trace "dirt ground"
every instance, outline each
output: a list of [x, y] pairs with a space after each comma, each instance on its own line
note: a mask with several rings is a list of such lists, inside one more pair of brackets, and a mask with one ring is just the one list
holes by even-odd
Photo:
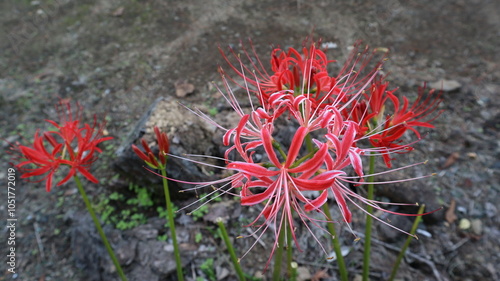
[[[38, 128], [46, 126], [43, 120], [56, 117], [53, 106], [61, 97], [77, 101], [85, 108], [87, 117], [106, 113], [108, 134], [115, 138], [101, 158], [112, 158], [115, 150], [153, 101], [160, 96], [224, 114], [224, 103], [217, 96], [210, 82], [221, 81], [216, 67], [225, 64], [216, 47], [229, 45], [239, 49], [240, 41], [251, 39], [262, 60], [267, 63], [272, 46], [299, 48], [305, 37], [312, 34], [330, 44], [326, 54], [342, 63], [351, 45], [358, 40], [372, 47], [385, 47], [391, 50], [390, 59], [384, 68], [393, 86], [399, 87], [398, 93], [416, 94], [417, 86], [445, 79], [444, 88], [443, 114], [435, 121], [436, 129], [428, 132], [411, 155], [401, 155], [399, 165], [428, 160], [428, 165], [393, 176], [406, 177], [437, 172], [435, 177], [390, 188], [379, 188], [378, 196], [391, 200], [427, 203], [431, 207], [445, 206], [443, 210], [424, 220], [419, 241], [414, 241], [398, 275], [401, 280], [500, 280], [500, 217], [498, 204], [500, 189], [500, 51], [500, 2], [484, 0], [462, 1], [328, 1], [324, 0], [302, 1], [222, 1], [88, 0], [16, 1], [9, 0], [0, 2], [0, 125], [0, 137], [12, 142], [30, 139]], [[91, 280], [92, 271], [75, 262], [71, 237], [77, 212], [84, 207], [74, 185], [68, 184], [46, 193], [42, 184], [26, 183], [17, 178], [16, 195], [16, 246], [17, 275], [7, 272], [6, 258], [8, 228], [2, 228], [0, 280]], [[235, 280], [227, 255], [208, 229], [214, 228], [209, 221], [199, 220], [193, 223], [203, 238], [195, 243], [193, 236], [185, 242], [193, 247], [186, 266], [187, 277], [211, 279], [199, 266], [212, 257], [220, 280]], [[397, 253], [390, 247], [400, 247], [406, 236], [377, 225], [372, 256], [372, 280], [385, 280]], [[305, 234], [299, 240], [306, 243], [304, 252], [297, 254], [296, 260], [301, 269], [313, 275], [326, 268], [328, 276], [322, 280], [338, 280], [335, 263], [327, 263], [316, 245], [309, 243]], [[115, 173], [109, 160], [102, 160], [95, 172], [105, 179], [99, 185], [87, 184], [88, 191], [97, 203], [99, 197], [128, 186], [114, 177]], [[341, 241], [350, 251], [346, 257], [353, 281], [361, 271], [361, 243], [356, 244], [347, 229], [342, 229]], [[257, 246], [241, 263], [253, 277], [262, 271], [268, 252]], [[0, 177], [1, 189], [0, 218], [7, 223], [7, 172], [9, 156], [2, 153]], [[181, 98], [175, 94], [176, 81], [187, 81], [195, 86], [194, 92]], [[226, 198], [228, 213], [252, 212]], [[245, 231], [240, 221], [232, 219], [230, 232], [236, 236]], [[363, 221], [360, 213], [356, 213], [357, 219], [352, 226], [355, 231], [363, 232]], [[238, 242], [240, 255], [253, 241], [248, 238]], [[394, 219], [394, 223], [406, 225], [412, 221]], [[182, 206], [190, 199], [178, 199], [175, 204]], [[180, 218], [180, 231], [188, 231]], [[230, 271], [226, 278], [222, 273], [225, 269]], [[171, 280], [173, 276], [154, 280]]]

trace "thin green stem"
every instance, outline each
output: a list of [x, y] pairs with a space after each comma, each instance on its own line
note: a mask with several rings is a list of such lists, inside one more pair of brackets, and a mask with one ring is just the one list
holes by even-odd
[[340, 243], [338, 237], [337, 237], [335, 228], [332, 219], [329, 207], [327, 202], [326, 201], [324, 205], [323, 203], [322, 209], [325, 214], [326, 215], [329, 222], [327, 225], [328, 230], [332, 237], [332, 242], [336, 256], [337, 260], [337, 264], [339, 268], [340, 276], [342, 281], [348, 281], [348, 274], [344, 259], [342, 255]]
[[286, 227], [287, 233], [286, 239], [287, 241], [286, 247], [287, 257], [287, 272], [290, 279], [288, 279], [292, 281], [296, 280], [297, 274], [297, 270], [296, 263], [294, 263], [293, 258], [293, 250], [292, 245], [293, 241], [292, 230], [288, 227], [287, 229]]
[[[365, 234], [364, 249], [363, 268], [362, 281], [369, 281], [370, 263], [371, 239], [372, 221], [373, 207], [367, 204], [366, 210], [368, 213], [366, 216], [366, 223]], [[374, 176], [371, 175], [374, 174], [375, 166], [375, 157], [373, 154], [369, 156], [369, 170], [368, 185], [368, 189], [367, 200], [374, 200], [374, 184], [373, 186]]]
[[230, 240], [222, 219], [218, 218], [217, 221], [219, 228], [220, 233], [225, 243], [228, 250], [234, 267], [239, 280], [241, 281], [245, 281], [246, 279], [242, 270], [238, 259], [236, 255], [232, 244]]
[[285, 160], [287, 156], [286, 154], [281, 147], [280, 143], [274, 140], [273, 140], [272, 144], [274, 148], [276, 148], [280, 154]]
[[[342, 281], [348, 281], [348, 273], [342, 253], [340, 243], [336, 233], [329, 207], [328, 202], [325, 202], [322, 207], [323, 212], [327, 217], [329, 223], [327, 223], [327, 228], [331, 236], [333, 247], [336, 255], [336, 259], [339, 270], [340, 276]], [[317, 152], [318, 149], [313, 146], [312, 138], [309, 133], [306, 137], [306, 143], [307, 151], [309, 151], [309, 154], [313, 154]]]
[[294, 168], [297, 167], [303, 162], [311, 158], [318, 150], [319, 149], [315, 148], [313, 150], [306, 155], [300, 158], [293, 163], [294, 164], [290, 166], [290, 168]]
[[105, 246], [108, 253], [111, 258], [116, 269], [122, 281], [126, 281], [127, 279], [121, 267], [107, 238], [97, 217], [88, 198], [80, 180], [76, 174], [73, 178], [75, 181], [81, 195], [85, 203], [87, 209], [91, 216], [101, 238]]
[[306, 148], [308, 152], [310, 152], [314, 151], [314, 147], [311, 135], [309, 134], [307, 134], [305, 138]]
[[177, 276], [179, 281], [183, 281], [184, 280], [182, 268], [182, 264], [180, 256], [179, 247], [177, 240], [175, 226], [173, 206], [171, 201], [170, 196], [167, 178], [166, 169], [161, 169], [166, 204], [168, 219], [169, 226], [172, 238], [174, 249], [174, 253], [176, 264], [177, 272]]
[[[400, 264], [406, 252], [407, 248], [408, 248], [413, 237], [414, 236], [408, 236], [397, 258], [393, 267], [393, 269], [390, 276], [388, 280], [390, 281], [394, 280]], [[410, 232], [410, 234], [414, 235], [417, 229], [419, 223], [422, 217], [423, 216], [419, 216], [424, 213], [423, 212], [425, 208], [425, 205], [421, 205], [418, 211], [418, 216], [416, 217]]]
[[284, 243], [286, 230], [286, 222], [287, 221], [283, 220], [279, 234], [276, 251], [275, 250], [274, 257], [274, 266], [272, 280], [275, 281], [279, 281], [280, 279], [282, 262], [283, 254]]

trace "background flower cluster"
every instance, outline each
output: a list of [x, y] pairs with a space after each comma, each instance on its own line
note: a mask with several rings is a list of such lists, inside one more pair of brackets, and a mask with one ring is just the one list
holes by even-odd
[[45, 181], [47, 193], [51, 190], [56, 173], [65, 167], [69, 169], [62, 179], [55, 184], [59, 186], [67, 182], [75, 175], [79, 173], [92, 182], [98, 183], [98, 179], [91, 174], [90, 168], [97, 158], [96, 154], [102, 152], [98, 145], [102, 142], [113, 139], [110, 137], [102, 137], [104, 123], [98, 123], [96, 117], [92, 125], [81, 121], [80, 107], [76, 111], [72, 111], [70, 103], [62, 100], [55, 106], [59, 115], [59, 122], [51, 120], [45, 120], [55, 128], [44, 132], [37, 131], [34, 137], [33, 144], [29, 146], [21, 145], [14, 145], [11, 149], [18, 153], [21, 159], [15, 166], [20, 170], [22, 174], [21, 178], [38, 178], [37, 181]]

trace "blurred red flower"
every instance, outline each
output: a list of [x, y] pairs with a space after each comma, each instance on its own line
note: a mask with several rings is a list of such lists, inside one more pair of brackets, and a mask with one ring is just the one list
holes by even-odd
[[386, 52], [379, 58], [375, 66], [367, 69], [375, 54], [379, 49], [369, 52], [368, 46], [360, 51], [361, 42], [356, 43], [345, 63], [336, 75], [330, 77], [328, 70], [336, 61], [327, 59], [327, 55], [318, 47], [322, 44], [309, 39], [304, 41], [302, 51], [290, 48], [286, 51], [280, 48], [276, 48], [272, 51], [270, 63], [272, 74], [269, 74], [251, 44], [251, 53], [243, 48], [244, 56], [250, 62], [248, 66], [244, 63], [244, 59], [232, 49], [230, 51], [237, 62], [232, 64], [231, 57], [219, 49], [224, 58], [232, 70], [239, 76], [244, 79], [244, 84], [228, 77], [234, 82], [244, 89], [249, 89], [248, 83], [257, 89], [252, 91], [256, 94], [262, 106], [267, 110], [270, 96], [276, 92], [285, 91], [292, 92], [294, 96], [304, 95], [311, 99], [313, 109], [343, 102], [348, 102], [354, 97], [359, 95], [363, 89], [367, 87], [378, 71], [383, 63]]
[[92, 182], [97, 183], [99, 182], [89, 171], [91, 166], [97, 158], [96, 152], [102, 152], [98, 145], [100, 143], [112, 139], [112, 137], [102, 137], [104, 123], [98, 123], [95, 117], [92, 127], [88, 124], [81, 125], [80, 107], [74, 114], [69, 103], [60, 102], [55, 106], [60, 116], [60, 123], [50, 120], [46, 120], [57, 129], [40, 134], [39, 130], [35, 134], [33, 144], [28, 146], [18, 144], [13, 146], [12, 149], [20, 153], [23, 161], [15, 165], [20, 170], [22, 174], [21, 178], [29, 178], [39, 176], [43, 176], [43, 178], [37, 181], [46, 181], [46, 189], [48, 193], [51, 190], [54, 174], [66, 165], [69, 169], [65, 177], [56, 184], [58, 186], [62, 185], [78, 172]]

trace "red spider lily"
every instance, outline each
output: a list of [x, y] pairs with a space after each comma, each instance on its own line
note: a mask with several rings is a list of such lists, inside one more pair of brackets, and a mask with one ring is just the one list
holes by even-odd
[[[329, 188], [334, 184], [336, 176], [345, 172], [339, 170], [319, 172], [321, 167], [326, 167], [326, 158], [329, 152], [329, 144], [317, 142], [315, 151], [306, 157], [298, 158], [306, 136], [311, 132], [324, 128], [331, 132], [342, 131], [343, 121], [340, 113], [332, 108], [317, 110], [321, 113], [312, 114], [310, 98], [306, 96], [295, 97], [287, 91], [275, 93], [269, 97], [269, 111], [259, 108], [254, 110], [249, 114], [244, 114], [228, 86], [227, 96], [221, 92], [226, 99], [241, 116], [241, 120], [235, 128], [225, 129], [218, 125], [207, 116], [198, 112], [194, 112], [222, 129], [226, 130], [223, 140], [224, 144], [230, 146], [226, 151], [225, 155], [226, 167], [219, 167], [237, 172], [223, 180], [208, 182], [192, 183], [197, 184], [197, 188], [217, 184], [223, 184], [217, 191], [229, 185], [231, 189], [240, 189], [241, 204], [247, 206], [264, 204], [262, 211], [250, 225], [255, 225], [262, 217], [266, 223], [258, 228], [266, 230], [272, 223], [275, 227], [275, 236], [279, 236], [284, 220], [292, 231], [295, 240], [293, 213], [297, 213], [303, 222], [310, 221], [317, 225], [309, 216], [303, 208], [313, 200], [306, 197], [303, 193], [307, 191], [321, 191]], [[275, 146], [279, 146], [272, 136], [275, 127], [274, 123], [286, 110], [301, 123], [294, 135], [291, 146], [287, 150], [286, 156], [282, 150], [279, 157], [276, 153]], [[253, 156], [257, 150], [264, 150], [266, 159], [258, 163], [254, 162]], [[229, 155], [233, 150], [243, 161], [231, 161]], [[222, 193], [230, 192], [227, 190]]]
[[62, 117], [60, 124], [51, 120], [46, 121], [53, 125], [58, 129], [55, 131], [49, 131], [41, 135], [37, 132], [32, 146], [15, 145], [13, 149], [19, 152], [25, 160], [15, 166], [20, 169], [23, 174], [20, 178], [30, 178], [36, 176], [44, 176], [40, 181], [46, 180], [46, 189], [48, 193], [51, 189], [54, 175], [62, 166], [69, 166], [69, 171], [63, 179], [56, 184], [58, 186], [62, 185], [78, 172], [92, 182], [97, 183], [99, 182], [89, 171], [91, 165], [96, 160], [96, 156], [95, 152], [102, 152], [98, 147], [99, 143], [112, 139], [112, 137], [102, 137], [102, 131], [104, 124], [97, 124], [96, 120], [93, 127], [87, 124], [79, 126], [80, 122], [78, 115], [73, 116], [68, 103], [66, 112], [62, 109], [64, 104], [60, 103], [57, 108]]
[[[300, 52], [294, 49], [273, 51], [271, 60], [272, 74], [268, 74], [258, 58], [254, 61], [255, 51], [244, 52], [251, 65], [246, 66], [240, 57], [231, 50], [240, 65], [239, 69], [231, 63], [229, 57], [223, 55], [232, 68], [244, 81], [241, 86], [248, 92], [251, 110], [245, 114], [221, 70], [225, 91], [218, 90], [241, 119], [234, 128], [224, 128], [198, 109], [191, 111], [225, 132], [222, 143], [228, 147], [224, 155], [225, 167], [210, 166], [236, 172], [224, 179], [208, 182], [197, 182], [195, 188], [218, 185], [217, 191], [228, 193], [234, 189], [238, 189], [242, 206], [262, 206], [260, 213], [249, 225], [258, 227], [259, 239], [270, 226], [277, 238], [285, 225], [290, 228], [295, 244], [300, 248], [295, 238], [295, 215], [309, 229], [309, 223], [319, 227], [318, 221], [310, 216], [310, 211], [321, 212], [320, 207], [325, 204], [330, 194], [335, 199], [346, 223], [350, 223], [353, 219], [348, 205], [353, 205], [366, 212], [361, 203], [392, 214], [414, 216], [386, 210], [380, 207], [381, 202], [367, 199], [348, 188], [348, 184], [365, 185], [362, 157], [366, 152], [375, 150], [360, 148], [357, 142], [363, 138], [368, 138], [385, 157], [397, 148], [383, 144], [382, 140], [391, 141], [391, 145], [402, 145], [396, 142], [407, 129], [417, 133], [414, 127], [420, 126], [429, 127], [429, 121], [422, 122], [440, 103], [433, 98], [420, 98], [411, 106], [405, 97], [401, 103], [381, 80], [374, 80], [382, 63], [382, 59], [373, 70], [366, 67], [374, 55], [366, 49], [358, 54], [359, 43], [338, 75], [328, 76], [327, 67], [332, 61], [327, 59], [325, 53], [317, 49], [315, 44], [311, 44]], [[286, 118], [296, 127], [290, 146], [286, 148], [272, 137], [277, 133], [277, 121]], [[253, 107], [251, 93], [257, 94], [261, 107]], [[393, 106], [394, 114], [385, 118], [383, 113]], [[345, 171], [352, 168], [357, 175], [349, 177]], [[151, 157], [143, 153], [142, 159], [151, 161]], [[305, 154], [303, 147], [312, 143]], [[412, 178], [393, 182], [399, 182], [418, 179]], [[311, 191], [320, 195], [305, 195]], [[271, 256], [277, 248], [274, 244]], [[255, 73], [250, 78], [246, 73]], [[203, 162], [190, 160], [199, 164]]]
[[[21, 168], [23, 174], [20, 178], [29, 178], [34, 176], [47, 175], [41, 180], [46, 180], [46, 189], [48, 193], [52, 187], [53, 176], [61, 164], [61, 160], [57, 156], [61, 151], [63, 145], [58, 143], [51, 143], [53, 146], [50, 152], [45, 148], [44, 142], [44, 138], [37, 132], [34, 137], [33, 147], [29, 147], [20, 145], [14, 148], [20, 152], [26, 160], [16, 165], [17, 168]], [[23, 168], [24, 166], [29, 164], [33, 164], [38, 167], [33, 169]]]
[[[413, 148], [408, 144], [402, 144], [400, 139], [407, 130], [413, 131], [419, 140], [420, 134], [415, 127], [420, 127], [435, 128], [430, 122], [439, 116], [439, 113], [430, 119], [429, 117], [438, 107], [442, 100], [440, 92], [436, 94], [434, 89], [430, 90], [424, 99], [426, 92], [424, 87], [420, 87], [417, 100], [411, 106], [407, 98], [403, 96], [402, 101], [393, 93], [398, 89], [391, 90], [387, 90], [389, 82], [383, 82], [381, 78], [375, 79], [368, 91], [364, 93], [364, 99], [359, 102], [354, 101], [351, 108], [346, 108], [343, 115], [349, 115], [349, 118], [360, 124], [359, 137], [361, 138], [365, 136], [370, 140], [371, 145], [383, 153], [384, 160], [388, 168], [391, 168], [391, 159], [389, 155], [390, 152], [397, 152], [401, 153], [411, 151]], [[392, 111], [392, 114], [388, 114], [387, 111]]]
[[[235, 128], [225, 130], [224, 140], [225, 145], [231, 145], [227, 150], [225, 156], [226, 167], [217, 167], [237, 172], [224, 179], [208, 182], [198, 182], [196, 188], [214, 185], [223, 185], [215, 190], [227, 193], [234, 189], [240, 190], [241, 204], [245, 206], [262, 206], [261, 212], [248, 226], [258, 226], [256, 232], [261, 231], [258, 240], [268, 228], [273, 229], [276, 238], [283, 230], [283, 224], [290, 228], [296, 246], [300, 249], [295, 237], [295, 213], [305, 227], [309, 229], [309, 224], [319, 227], [318, 220], [311, 217], [309, 211], [317, 211], [321, 213], [320, 207], [327, 201], [330, 193], [335, 199], [347, 224], [353, 220], [348, 204], [352, 204], [365, 211], [359, 202], [389, 213], [403, 215], [412, 215], [388, 211], [378, 206], [383, 202], [367, 199], [351, 190], [347, 185], [351, 183], [358, 184], [366, 184], [360, 179], [364, 179], [361, 157], [366, 151], [355, 145], [358, 140], [359, 126], [356, 122], [343, 119], [341, 112], [334, 105], [312, 109], [310, 98], [304, 95], [295, 97], [286, 90], [269, 95], [269, 111], [262, 108], [254, 110], [245, 115], [239, 105], [232, 103], [233, 108], [241, 115], [241, 120]], [[272, 136], [275, 131], [275, 123], [280, 117], [294, 119], [299, 125], [295, 132], [288, 149], [277, 143]], [[301, 157], [301, 151], [307, 135], [312, 133], [319, 134], [319, 139], [312, 139], [315, 146], [314, 150]], [[345, 171], [348, 167], [353, 167], [358, 177], [348, 177]], [[232, 162], [228, 155], [234, 151], [241, 160]], [[304, 194], [308, 191], [320, 192], [318, 197], [312, 198]], [[253, 156], [257, 151], [265, 153], [258, 163]], [[225, 100], [237, 102], [230, 90]], [[216, 123], [207, 116], [197, 113], [210, 122]], [[275, 243], [269, 258], [269, 262], [277, 246]], [[397, 205], [414, 205], [412, 204], [393, 204]], [[265, 221], [260, 225], [256, 224], [260, 221]], [[284, 117], [283, 112], [289, 113]], [[191, 160], [196, 163], [204, 163]]]
[[[395, 227], [365, 211], [355, 200], [379, 210], [387, 213], [406, 216], [415, 216], [417, 215], [394, 212], [382, 208], [377, 204], [402, 205], [413, 205], [415, 204], [397, 203], [386, 203], [373, 200], [369, 200], [351, 190], [345, 183], [352, 183], [358, 185], [371, 183], [362, 181], [364, 177], [362, 168], [361, 155], [365, 155], [365, 151], [355, 146], [358, 124], [348, 121], [341, 139], [337, 136], [330, 133], [326, 133], [327, 143], [331, 151], [335, 152], [325, 156], [326, 171], [339, 171], [333, 182], [328, 189], [321, 190], [321, 194], [316, 198], [306, 204], [305, 211], [318, 210], [327, 200], [330, 191], [338, 205], [345, 222], [349, 224], [352, 220], [352, 215], [347, 204], [348, 201], [369, 215], [387, 225], [404, 233], [409, 234], [405, 231]], [[343, 171], [347, 166], [351, 166], [359, 177], [349, 177]], [[393, 183], [419, 179], [417, 178], [413, 178], [384, 183]], [[418, 164], [416, 164], [401, 168], [387, 171], [385, 173], [413, 166]], [[322, 168], [317, 173], [323, 172]], [[356, 178], [360, 181], [352, 181]], [[383, 184], [380, 181], [375, 184]], [[425, 214], [429, 214], [436, 211], [433, 211]]]
[[59, 116], [59, 120], [60, 124], [54, 121], [50, 120], [45, 120], [57, 128], [56, 134], [60, 136], [64, 140], [68, 143], [71, 143], [76, 136], [78, 130], [81, 117], [81, 106], [77, 104], [77, 108], [76, 113], [72, 111], [70, 103], [61, 101], [56, 106], [56, 111]]
[[[309, 221], [317, 225], [306, 212], [320, 207], [325, 201], [307, 198], [303, 193], [307, 191], [323, 191], [333, 187], [338, 177], [346, 175], [343, 169], [349, 165], [353, 166], [358, 174], [362, 176], [362, 163], [359, 154], [363, 153], [362, 149], [352, 146], [357, 132], [357, 124], [351, 122], [345, 123], [339, 111], [331, 107], [320, 109], [318, 114], [307, 114], [312, 111], [310, 99], [305, 96], [294, 97], [285, 91], [272, 94], [269, 99], [272, 110], [268, 112], [252, 113], [243, 116], [236, 128], [228, 131], [225, 142], [228, 146], [231, 139], [234, 144], [226, 152], [227, 169], [236, 171], [240, 176], [238, 181], [232, 181], [232, 188], [240, 189], [241, 205], [257, 205], [263, 203], [264, 207], [261, 212], [250, 225], [255, 225], [261, 218], [275, 226], [275, 235], [278, 236], [284, 221], [292, 231], [295, 240], [293, 213], [297, 213], [303, 222]], [[274, 123], [281, 114], [283, 107], [290, 111], [290, 116], [295, 117], [300, 125], [296, 131], [287, 153], [280, 151], [282, 162], [275, 151], [275, 146], [281, 146], [271, 137], [274, 130]], [[300, 152], [307, 134], [326, 127], [332, 143], [325, 143], [315, 140], [316, 149], [304, 157], [299, 159]], [[265, 157], [269, 162], [254, 163], [252, 155], [260, 146], [265, 152]], [[228, 155], [229, 151], [237, 151], [239, 156], [245, 161], [228, 161]], [[343, 137], [332, 135], [341, 132], [346, 132]], [[340, 208], [347, 209], [345, 200]], [[270, 225], [264, 223], [264, 231]], [[309, 119], [309, 115], [317, 116]], [[247, 140], [249, 136], [253, 137]]]
[[[264, 205], [260, 213], [248, 226], [255, 226], [261, 218], [266, 222], [258, 227], [264, 233], [271, 225], [276, 238], [284, 230], [281, 226], [286, 225], [290, 228], [292, 236], [298, 249], [301, 250], [295, 237], [295, 227], [294, 212], [308, 229], [307, 222], [320, 227], [307, 211], [320, 211], [320, 207], [328, 200], [328, 194], [332, 194], [337, 203], [346, 223], [352, 222], [352, 216], [348, 206], [348, 202], [365, 211], [357, 201], [388, 213], [409, 216], [415, 215], [394, 212], [383, 209], [379, 206], [382, 202], [367, 199], [351, 190], [345, 183], [365, 184], [361, 181], [353, 181], [354, 177], [348, 177], [344, 170], [351, 165], [358, 175], [357, 179], [364, 178], [361, 157], [366, 152], [355, 146], [358, 124], [351, 121], [345, 121], [341, 130], [342, 135], [335, 135], [329, 132], [325, 136], [328, 141], [324, 143], [318, 140], [314, 140], [317, 149], [303, 158], [299, 158], [300, 150], [310, 129], [301, 125], [296, 131], [286, 155], [281, 151], [281, 158], [276, 154], [275, 147], [279, 146], [272, 137], [272, 131], [268, 128], [275, 128], [265, 123], [261, 124], [260, 141], [240, 142], [236, 140], [241, 134], [235, 133], [233, 150], [237, 151], [245, 161], [229, 161], [226, 168], [238, 172], [226, 180], [231, 182], [231, 188], [240, 189], [241, 204], [245, 206]], [[260, 146], [265, 150], [265, 157], [269, 162], [254, 163], [252, 156], [253, 151]], [[250, 118], [246, 114], [238, 126], [237, 132], [241, 132]], [[309, 199], [303, 192], [316, 191], [321, 194], [313, 199]], [[408, 233], [385, 222], [380, 221], [404, 233]], [[271, 251], [270, 259], [277, 247], [275, 243]], [[415, 205], [413, 204], [392, 204], [396, 205]]]
[[165, 168], [166, 164], [166, 156], [169, 151], [169, 146], [170, 146], [167, 134], [160, 131], [158, 127], [154, 126], [154, 130], [158, 147], [158, 159], [152, 151], [150, 147], [144, 139], [141, 140], [142, 147], [143, 147], [146, 153], [140, 150], [136, 145], [132, 144], [132, 148], [135, 153], [149, 166], [155, 169], [161, 169]]
[[[255, 225], [260, 218], [271, 224], [260, 225], [266, 230], [272, 223], [274, 226], [275, 236], [278, 237], [280, 232], [285, 230], [280, 227], [285, 222], [290, 229], [296, 245], [300, 249], [294, 233], [295, 229], [294, 224], [293, 213], [297, 213], [302, 221], [313, 221], [304, 210], [304, 205], [309, 204], [310, 200], [302, 192], [328, 189], [333, 183], [339, 171], [326, 171], [319, 174], [315, 174], [324, 163], [328, 150], [328, 145], [322, 144], [311, 158], [302, 162], [297, 160], [300, 149], [308, 132], [308, 128], [302, 127], [298, 128], [293, 138], [292, 143], [283, 162], [280, 161], [273, 147], [273, 139], [267, 125], [261, 131], [261, 144], [272, 166], [267, 168], [260, 163], [252, 163], [251, 152], [241, 149], [235, 149], [250, 154], [246, 158], [250, 161], [236, 161], [228, 164], [226, 169], [235, 170], [245, 179], [233, 182], [232, 188], [240, 188], [241, 204], [246, 206], [264, 204], [262, 211], [250, 225]], [[275, 244], [271, 252], [271, 256], [278, 245]]]
[[[336, 76], [330, 76], [327, 70], [329, 64], [334, 63], [334, 60], [328, 60], [326, 54], [316, 47], [322, 43], [307, 42], [300, 52], [291, 47], [287, 51], [277, 48], [272, 51], [270, 64], [273, 72], [270, 76], [251, 45], [251, 53], [243, 49], [246, 57], [250, 63], [250, 66], [246, 66], [240, 56], [236, 54], [234, 50], [230, 50], [240, 66], [239, 68], [232, 64], [230, 58], [219, 48], [221, 53], [233, 71], [245, 80], [245, 85], [239, 85], [248, 89], [247, 83], [257, 88], [256, 93], [262, 106], [267, 109], [268, 100], [273, 93], [288, 90], [295, 96], [306, 95], [311, 98], [313, 108], [322, 107], [342, 101], [350, 100], [353, 96], [357, 96], [370, 82], [379, 70], [383, 62], [383, 57], [377, 62], [376, 66], [367, 71], [366, 68], [377, 50], [370, 54], [367, 48], [359, 52], [360, 43], [355, 44], [354, 48], [343, 67]], [[255, 73], [253, 78], [245, 73]]]

